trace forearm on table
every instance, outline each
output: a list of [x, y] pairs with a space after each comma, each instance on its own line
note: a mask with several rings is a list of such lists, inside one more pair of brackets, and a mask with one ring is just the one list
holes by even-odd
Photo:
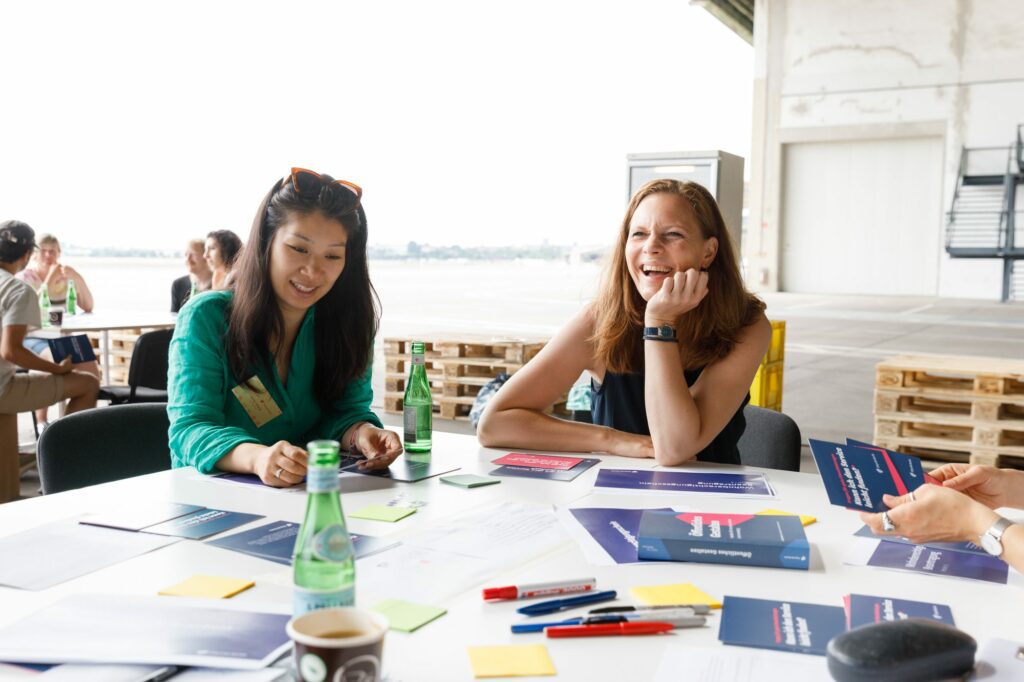
[[257, 455], [265, 448], [261, 444], [255, 443], [247, 442], [238, 444], [218, 460], [215, 464], [215, 468], [225, 471], [239, 473], [254, 473]]
[[521, 408], [510, 408], [486, 415], [479, 428], [478, 438], [484, 447], [513, 447], [540, 450], [561, 451], [610, 452], [615, 431], [607, 427], [560, 419], [536, 410]]

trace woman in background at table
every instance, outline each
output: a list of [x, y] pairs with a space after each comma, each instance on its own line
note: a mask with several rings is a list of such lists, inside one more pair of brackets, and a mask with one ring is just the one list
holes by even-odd
[[[748, 389], [769, 344], [772, 330], [763, 312], [765, 304], [745, 290], [721, 213], [711, 194], [697, 183], [663, 179], [644, 184], [630, 202], [597, 299], [573, 318], [526, 366], [514, 374], [489, 403], [477, 434], [482, 445], [562, 451], [599, 451], [631, 457], [652, 457], [661, 465], [677, 465], [694, 460], [740, 464], [737, 442], [745, 427], [742, 409], [749, 399]], [[593, 384], [593, 424], [574, 423], [545, 415], [542, 411], [565, 393], [586, 369]]]
[[1020, 571], [1024, 571], [1024, 525], [1011, 522], [993, 511], [1000, 508], [1024, 509], [1024, 472], [987, 466], [951, 463], [934, 470], [931, 475], [943, 485], [922, 485], [911, 493], [900, 497], [885, 495], [882, 500], [892, 510], [884, 513], [888, 524], [888, 530], [882, 513], [873, 514], [861, 513], [861, 517], [877, 535], [900, 535], [917, 544], [929, 542], [969, 541], [979, 545]]
[[[70, 266], [60, 264], [61, 248], [58, 240], [53, 234], [42, 234], [38, 241], [38, 252], [26, 268], [19, 273], [18, 277], [33, 287], [38, 295], [45, 284], [51, 305], [60, 308], [65, 306], [69, 280], [74, 280], [77, 299], [77, 306], [81, 312], [92, 312], [94, 305], [94, 298], [83, 276]], [[46, 338], [29, 335], [24, 340], [25, 347], [45, 361], [52, 362], [53, 358]], [[97, 362], [89, 362], [76, 366], [76, 370], [91, 373], [99, 380], [101, 372]], [[49, 416], [48, 406], [36, 410], [36, 418], [40, 429], [45, 429], [48, 424]]]
[[369, 278], [366, 255], [367, 227], [359, 186], [298, 168], [276, 183], [262, 202], [238, 265], [234, 290], [207, 293], [189, 302], [180, 311], [170, 348], [168, 392], [169, 437], [173, 466], [194, 466], [204, 474], [218, 470], [256, 474], [267, 486], [286, 487], [303, 481], [307, 467], [306, 442], [317, 439], [336, 439], [351, 452], [365, 457], [362, 468], [386, 468], [403, 450], [397, 433], [383, 430], [380, 420], [370, 409], [371, 352], [379, 321], [376, 296]]
[[236, 234], [229, 230], [216, 230], [208, 233], [205, 244], [204, 257], [212, 274], [210, 289], [215, 290], [222, 290], [230, 287], [229, 276], [242, 249], [242, 242]]
[[[23, 343], [27, 329], [41, 326], [40, 309], [36, 293], [30, 285], [14, 276], [26, 267], [35, 248], [34, 231], [25, 223], [13, 220], [0, 223], [0, 341], [0, 413], [13, 414], [50, 405], [68, 398], [66, 412], [71, 413], [95, 407], [99, 385], [97, 378], [89, 373], [82, 372], [66, 357], [59, 365], [41, 358], [26, 349]], [[26, 374], [15, 374], [18, 367], [37, 371]]]

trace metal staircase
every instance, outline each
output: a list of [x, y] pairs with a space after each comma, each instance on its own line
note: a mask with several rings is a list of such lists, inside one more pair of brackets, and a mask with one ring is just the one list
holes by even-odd
[[946, 224], [946, 250], [952, 258], [998, 258], [1003, 260], [1002, 301], [1021, 300], [1024, 296], [1024, 264], [1017, 265], [1024, 257], [1024, 192], [1019, 191], [1024, 187], [1024, 123], [1017, 127], [1016, 143], [1006, 147], [962, 148], [957, 186]]

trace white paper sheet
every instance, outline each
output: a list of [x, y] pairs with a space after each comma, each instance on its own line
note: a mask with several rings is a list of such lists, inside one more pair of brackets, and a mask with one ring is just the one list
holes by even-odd
[[670, 645], [665, 649], [655, 682], [738, 682], [763, 682], [768, 679], [790, 682], [820, 682], [831, 679], [827, 669], [827, 663], [825, 657], [779, 652], [749, 651], [739, 650], [735, 647], [702, 647], [678, 645]]
[[1024, 679], [1024, 642], [1017, 642], [1001, 639], [991, 639], [984, 642], [979, 649], [976, 659], [975, 671], [966, 679], [972, 682], [1019, 682]]
[[505, 571], [554, 550], [569, 538], [553, 511], [547, 507], [511, 502], [504, 502], [484, 506], [440, 522], [427, 530], [421, 530], [402, 538], [402, 545], [380, 555], [363, 559], [357, 566], [357, 589], [359, 593], [402, 598], [423, 603], [437, 603], [450, 598]]
[[85, 525], [72, 519], [39, 526], [17, 534], [0, 538], [0, 584], [27, 590], [41, 590], [121, 562], [177, 542], [179, 538]]

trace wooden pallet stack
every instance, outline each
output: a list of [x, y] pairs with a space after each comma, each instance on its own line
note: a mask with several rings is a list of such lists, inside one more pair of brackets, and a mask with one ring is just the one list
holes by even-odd
[[993, 358], [937, 356], [901, 356], [876, 365], [875, 414], [875, 443], [880, 446], [919, 456], [928, 460], [966, 462], [1004, 467], [1024, 468], [1024, 361]]
[[[105, 385], [120, 386], [127, 385], [128, 372], [135, 343], [141, 334], [153, 330], [149, 328], [132, 328], [107, 332], [110, 344], [110, 376], [102, 378], [101, 382]], [[86, 332], [102, 368], [102, 332]]]
[[[434, 410], [441, 418], [462, 420], [467, 419], [475, 398], [480, 389], [500, 373], [512, 374], [523, 366], [543, 348], [546, 342], [511, 339], [427, 337], [414, 339], [398, 338], [385, 338], [384, 343], [386, 370], [384, 403], [386, 412], [402, 413], [404, 392], [410, 368], [412, 340], [423, 341], [425, 345], [425, 366], [434, 403]], [[567, 414], [564, 398], [553, 407], [556, 414]]]

